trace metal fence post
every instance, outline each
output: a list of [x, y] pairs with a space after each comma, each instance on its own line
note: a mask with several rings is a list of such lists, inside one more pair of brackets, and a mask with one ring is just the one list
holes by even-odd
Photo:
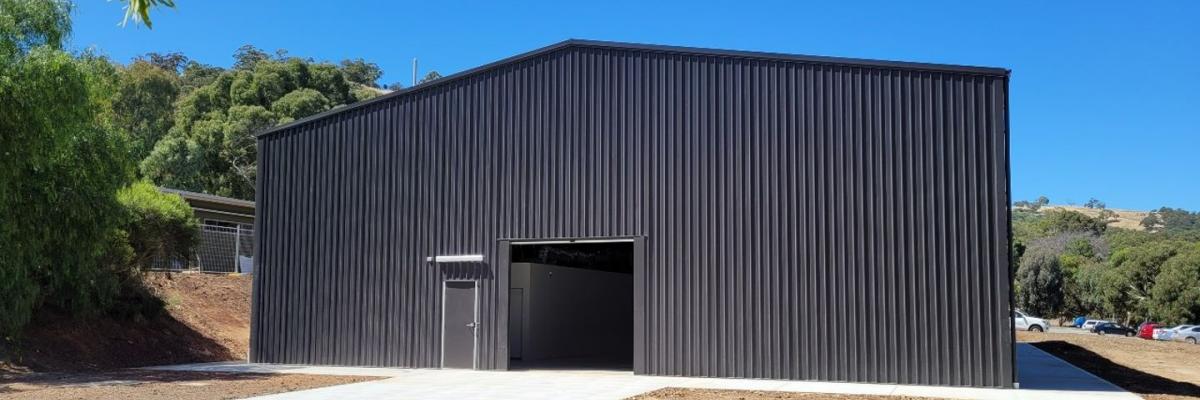
[[240, 235], [241, 237], [240, 228], [240, 223], [236, 227], [235, 233], [234, 260], [234, 271], [241, 273], [240, 266]]

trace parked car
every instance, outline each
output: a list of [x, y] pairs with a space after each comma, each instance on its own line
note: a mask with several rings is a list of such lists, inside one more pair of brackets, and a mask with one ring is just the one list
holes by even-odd
[[1050, 326], [1048, 321], [1040, 318], [1029, 316], [1018, 310], [1014, 310], [1013, 313], [1014, 328], [1017, 330], [1026, 330], [1036, 332], [1041, 332], [1048, 331]]
[[1101, 323], [1106, 323], [1111, 321], [1103, 320], [1087, 320], [1081, 325], [1081, 329], [1086, 330], [1090, 332], [1094, 332], [1094, 327]]
[[1087, 321], [1087, 317], [1085, 316], [1076, 316], [1073, 320], [1072, 326], [1076, 328], [1081, 328], [1083, 324]]
[[1140, 325], [1137, 330], [1137, 336], [1142, 339], [1153, 340], [1154, 338], [1154, 330], [1163, 326], [1159, 324], [1152, 322], [1147, 322]]
[[1105, 322], [1096, 325], [1093, 329], [1094, 332], [1100, 335], [1113, 334], [1117, 334], [1131, 337], [1137, 334], [1137, 330], [1133, 328], [1112, 322]]
[[1155, 329], [1154, 334], [1154, 339], [1167, 341], [1172, 340], [1173, 336], [1180, 331], [1192, 328], [1194, 325], [1178, 325], [1174, 327], [1166, 327]]
[[1200, 326], [1193, 326], [1189, 328], [1177, 331], [1171, 338], [1170, 340], [1186, 342], [1192, 344], [1197, 344], [1200, 339]]

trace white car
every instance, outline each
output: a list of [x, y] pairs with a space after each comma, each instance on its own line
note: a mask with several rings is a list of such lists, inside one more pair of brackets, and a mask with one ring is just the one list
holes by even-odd
[[1171, 340], [1178, 332], [1194, 327], [1194, 325], [1178, 325], [1174, 327], [1165, 328], [1167, 327], [1154, 329], [1153, 334], [1153, 339], [1158, 340], [1162, 340], [1167, 341]]
[[1036, 332], [1041, 332], [1048, 331], [1050, 326], [1048, 321], [1040, 318], [1029, 316], [1018, 310], [1014, 310], [1013, 313], [1014, 328], [1017, 330], [1026, 330]]
[[1103, 323], [1112, 322], [1105, 320], [1086, 320], [1081, 327], [1083, 330], [1091, 332], [1096, 325]]
[[1176, 341], [1180, 341], [1192, 344], [1196, 344], [1200, 343], [1200, 326], [1193, 326], [1191, 328], [1183, 329], [1176, 332], [1175, 333], [1170, 340]]

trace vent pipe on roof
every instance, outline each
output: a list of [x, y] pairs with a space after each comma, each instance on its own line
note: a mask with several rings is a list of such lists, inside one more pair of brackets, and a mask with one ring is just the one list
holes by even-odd
[[418, 72], [418, 62], [417, 58], [413, 58], [412, 65], [412, 85], [413, 87], [417, 86], [418, 82], [417, 80]]

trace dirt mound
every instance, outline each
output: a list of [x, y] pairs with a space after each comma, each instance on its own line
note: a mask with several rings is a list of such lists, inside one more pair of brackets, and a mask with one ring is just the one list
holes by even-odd
[[192, 273], [149, 273], [144, 282], [164, 300], [168, 313], [177, 320], [224, 347], [237, 360], [245, 359], [249, 350], [250, 316], [250, 302], [252, 279], [251, 275], [235, 275]]
[[237, 360], [245, 359], [248, 349], [251, 276], [168, 273], [155, 272], [145, 275], [146, 287], [166, 304], [164, 312], [148, 320], [143, 318], [124, 319], [107, 317], [95, 318], [75, 318], [46, 309], [41, 310], [25, 331], [14, 355], [15, 367], [10, 366], [8, 370], [62, 371], [100, 370], [118, 368], [179, 363]]

